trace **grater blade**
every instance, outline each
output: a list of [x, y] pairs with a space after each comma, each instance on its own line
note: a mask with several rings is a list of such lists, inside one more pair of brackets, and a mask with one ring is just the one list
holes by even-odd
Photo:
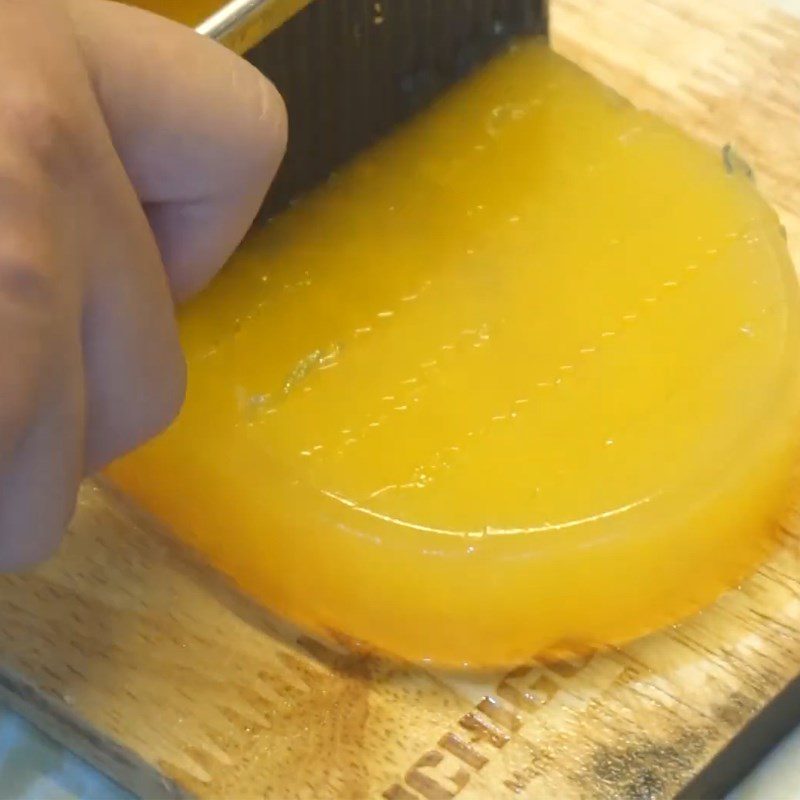
[[310, 0], [234, 0], [199, 26], [197, 30], [240, 52], [275, 83], [287, 104], [291, 132], [286, 156], [261, 213], [271, 214], [288, 204], [292, 198], [323, 180], [339, 165], [432, 100], [439, 93], [503, 47], [513, 36], [547, 33], [547, 0]]

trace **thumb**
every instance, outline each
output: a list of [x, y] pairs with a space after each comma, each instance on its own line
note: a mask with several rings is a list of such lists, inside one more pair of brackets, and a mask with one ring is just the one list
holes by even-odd
[[285, 150], [287, 127], [285, 107], [276, 89], [254, 67], [219, 45], [182, 26], [141, 10], [103, 0], [71, 0], [70, 11], [115, 147], [149, 216], [176, 299], [183, 299], [205, 285], [237, 246], [256, 214]]

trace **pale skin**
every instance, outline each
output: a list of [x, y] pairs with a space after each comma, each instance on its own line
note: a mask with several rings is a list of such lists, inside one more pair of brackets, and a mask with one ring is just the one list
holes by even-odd
[[185, 367], [176, 332], [175, 305], [203, 287], [223, 264], [250, 225], [284, 152], [287, 126], [284, 106], [274, 87], [252, 67], [223, 48], [157, 16], [103, 0], [0, 0], [0, 257], [0, 571], [20, 569], [41, 561], [55, 550], [72, 513], [81, 479], [161, 431], [179, 411], [185, 391]]

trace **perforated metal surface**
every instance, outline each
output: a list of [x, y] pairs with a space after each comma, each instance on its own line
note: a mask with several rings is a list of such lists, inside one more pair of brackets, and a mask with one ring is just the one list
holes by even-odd
[[266, 212], [274, 212], [291, 198], [322, 180], [330, 171], [394, 125], [428, 103], [435, 95], [490, 56], [516, 35], [546, 33], [546, 0], [327, 0], [315, 0], [248, 53], [249, 60], [273, 80], [286, 99], [290, 120], [290, 142], [286, 159], [267, 201]]

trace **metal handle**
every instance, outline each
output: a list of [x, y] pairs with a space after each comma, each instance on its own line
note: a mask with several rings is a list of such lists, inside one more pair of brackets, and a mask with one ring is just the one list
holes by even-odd
[[242, 54], [263, 40], [267, 35], [308, 4], [312, 0], [232, 0], [196, 27], [196, 31], [217, 41], [237, 53]]

